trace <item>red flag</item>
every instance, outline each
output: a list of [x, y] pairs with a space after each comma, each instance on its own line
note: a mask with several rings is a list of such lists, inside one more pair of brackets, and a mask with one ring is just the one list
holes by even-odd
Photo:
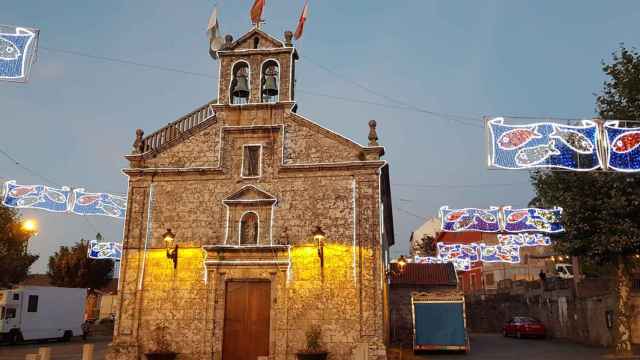
[[251, 8], [250, 13], [251, 20], [253, 24], [258, 24], [261, 20], [262, 14], [266, 0], [255, 0], [254, 3]]
[[308, 1], [306, 1], [301, 14], [300, 17], [298, 25], [294, 34], [294, 38], [297, 40], [302, 37], [303, 32], [304, 28], [304, 25], [308, 16]]

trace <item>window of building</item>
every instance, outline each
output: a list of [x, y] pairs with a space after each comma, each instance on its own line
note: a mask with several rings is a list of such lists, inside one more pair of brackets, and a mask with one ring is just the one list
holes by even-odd
[[247, 212], [241, 217], [240, 224], [240, 245], [257, 245], [258, 241], [259, 223], [259, 219], [256, 213], [252, 212]]
[[232, 69], [232, 79], [230, 89], [230, 98], [232, 104], [247, 104], [249, 100], [250, 91], [249, 74], [249, 64], [243, 61], [235, 63]]
[[490, 274], [486, 274], [485, 283], [489, 286], [491, 286], [495, 284], [494, 274], [492, 273], [488, 273]]
[[37, 312], [38, 306], [38, 296], [36, 295], [29, 295], [28, 300], [28, 305], [27, 312]]
[[19, 295], [18, 293], [14, 293], [13, 296], [13, 300], [19, 300]]
[[16, 309], [14, 308], [6, 308], [5, 313], [5, 319], [11, 319], [16, 317]]
[[261, 145], [245, 145], [243, 150], [242, 169], [242, 177], [259, 177], [261, 170]]
[[269, 103], [273, 103], [278, 102], [279, 98], [279, 67], [277, 62], [273, 60], [269, 60], [263, 63], [261, 71], [261, 96], [262, 102]]

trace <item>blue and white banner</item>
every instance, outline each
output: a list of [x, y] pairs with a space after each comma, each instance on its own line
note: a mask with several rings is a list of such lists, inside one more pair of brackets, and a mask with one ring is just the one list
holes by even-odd
[[494, 207], [487, 209], [468, 208], [460, 209], [450, 209], [446, 206], [440, 207], [441, 228], [443, 231], [454, 232], [474, 231], [487, 232], [496, 232], [500, 230], [499, 219], [499, 207]]
[[480, 257], [482, 262], [497, 262], [516, 263], [520, 263], [520, 252], [519, 254], [520, 246], [492, 245], [480, 244]]
[[36, 58], [39, 30], [29, 28], [4, 25], [0, 25], [0, 80], [19, 82], [23, 82], [27, 81], [31, 67]]
[[8, 207], [27, 209], [39, 209], [54, 212], [67, 212], [69, 209], [68, 201], [71, 194], [71, 189], [67, 187], [55, 188], [44, 185], [18, 185], [14, 180], [5, 182], [4, 187], [4, 195], [2, 204]]
[[625, 172], [636, 172], [640, 171], [640, 127], [630, 128], [618, 127], [619, 121], [609, 121], [604, 124], [604, 129], [607, 142], [607, 165], [609, 169]]
[[487, 121], [487, 126], [489, 130], [489, 167], [507, 169], [553, 168], [580, 171], [591, 171], [601, 167], [601, 163], [598, 148], [598, 126], [593, 120], [582, 120], [581, 126], [572, 126], [549, 122], [542, 122], [523, 125], [510, 125], [504, 124], [504, 118], [498, 117]]
[[119, 218], [124, 218], [126, 213], [126, 199], [127, 198], [106, 193], [89, 193], [82, 188], [78, 189], [74, 189], [75, 200], [71, 209], [72, 212], [79, 215], [101, 215]]
[[558, 233], [564, 231], [564, 227], [561, 222], [562, 208], [556, 207], [552, 209], [526, 208], [520, 209], [512, 209], [508, 206], [502, 208], [504, 221], [503, 226], [503, 231], [510, 233], [532, 232], [549, 233]]
[[498, 234], [497, 237], [498, 240], [501, 245], [512, 246], [528, 247], [539, 246], [547, 246], [551, 245], [551, 241], [550, 237], [539, 233], [522, 233], [520, 234], [506, 234], [508, 235]]
[[501, 207], [492, 207], [488, 209], [467, 208], [459, 209], [449, 209], [447, 205], [440, 208], [441, 230], [447, 232], [464, 232], [468, 231], [496, 233], [498, 232], [517, 233], [529, 232], [552, 233], [564, 232], [564, 228], [561, 222], [562, 208], [556, 207], [552, 209], [527, 208], [521, 209], [513, 209], [509, 206]]
[[120, 243], [112, 242], [98, 242], [98, 240], [91, 240], [89, 243], [87, 257], [94, 259], [105, 259], [120, 260], [122, 255], [122, 246]]

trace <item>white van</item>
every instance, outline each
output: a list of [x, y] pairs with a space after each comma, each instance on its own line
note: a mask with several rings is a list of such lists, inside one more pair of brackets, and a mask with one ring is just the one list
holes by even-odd
[[14, 344], [24, 340], [57, 339], [68, 341], [71, 337], [82, 334], [81, 326], [84, 320], [84, 315], [86, 295], [86, 288], [71, 288], [28, 286], [20, 286], [14, 289], [0, 290], [0, 339]]
[[565, 279], [571, 279], [574, 277], [572, 265], [567, 263], [557, 263], [559, 264], [555, 264], [555, 272], [557, 273], [558, 277]]

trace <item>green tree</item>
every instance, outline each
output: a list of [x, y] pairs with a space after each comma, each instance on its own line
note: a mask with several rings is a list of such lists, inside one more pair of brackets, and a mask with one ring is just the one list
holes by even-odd
[[88, 247], [87, 241], [82, 240], [71, 247], [63, 246], [49, 258], [48, 269], [48, 274], [53, 285], [63, 287], [88, 288], [90, 293], [95, 289], [98, 289], [108, 284], [111, 279], [110, 275], [113, 269], [113, 261], [92, 259], [87, 257]]
[[[636, 264], [634, 255], [640, 253], [640, 175], [599, 171], [584, 173], [574, 172], [538, 171], [532, 175], [532, 181], [537, 193], [536, 201], [545, 207], [560, 206], [564, 209], [563, 220], [566, 230], [564, 234], [556, 238], [556, 249], [566, 254], [586, 257], [596, 264], [612, 266], [615, 270], [615, 288], [617, 297], [614, 324], [614, 344], [616, 353], [622, 355], [631, 353], [630, 299], [631, 285], [631, 270]], [[603, 62], [602, 69], [608, 77], [603, 86], [602, 94], [597, 97], [597, 109], [602, 119], [640, 119], [640, 54], [635, 50], [622, 46], [613, 54], [611, 63]]]
[[10, 288], [17, 284], [26, 278], [30, 267], [40, 256], [28, 254], [27, 247], [27, 243], [32, 234], [22, 229], [20, 216], [16, 210], [0, 205], [0, 288]]

